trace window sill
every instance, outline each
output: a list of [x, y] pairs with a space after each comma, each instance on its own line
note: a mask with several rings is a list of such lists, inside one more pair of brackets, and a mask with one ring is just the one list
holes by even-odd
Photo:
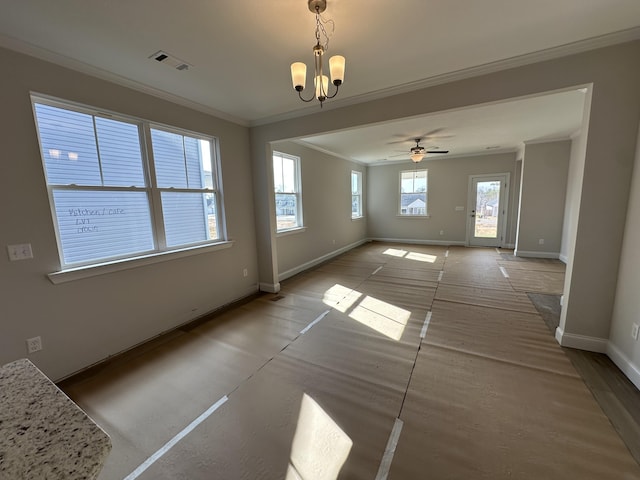
[[351, 217], [351, 220], [354, 221], [363, 220], [364, 218], [364, 216], [362, 215], [360, 216]]
[[216, 251], [232, 247], [234, 242], [232, 241], [224, 241], [218, 243], [198, 246], [158, 253], [137, 257], [98, 264], [67, 269], [51, 273], [47, 275], [50, 281], [55, 284], [59, 284], [100, 275], [121, 271], [171, 260]]
[[430, 215], [407, 215], [397, 214], [396, 217], [401, 218], [417, 219], [421, 219], [430, 218]]
[[289, 230], [284, 230], [276, 232], [276, 237], [281, 237], [296, 234], [305, 232], [307, 228], [305, 227], [296, 227], [298, 228], [287, 229]]

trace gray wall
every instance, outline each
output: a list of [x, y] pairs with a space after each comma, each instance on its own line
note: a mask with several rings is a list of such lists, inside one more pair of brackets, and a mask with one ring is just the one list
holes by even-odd
[[[564, 211], [571, 146], [571, 140], [554, 142], [526, 144], [525, 149], [521, 183], [519, 217], [515, 254], [519, 256], [559, 258], [561, 249]], [[540, 239], [545, 243], [540, 245]]]
[[[626, 264], [638, 265], [631, 246], [622, 250], [623, 233], [627, 245], [636, 243], [637, 226], [629, 216], [629, 227], [625, 227], [640, 115], [640, 40], [453, 82], [341, 108], [328, 107], [316, 114], [247, 129], [199, 112], [13, 52], [0, 49], [0, 60], [5, 68], [0, 79], [3, 157], [0, 163], [1, 221], [0, 244], [32, 243], [35, 259], [9, 263], [7, 256], [0, 256], [0, 363], [25, 356], [24, 339], [41, 334], [45, 349], [31, 357], [50, 377], [59, 378], [256, 290], [256, 284], [277, 286], [281, 269], [333, 251], [328, 237], [320, 240], [309, 257], [302, 255], [287, 265], [280, 263], [290, 245], [277, 245], [270, 158], [272, 142], [379, 122], [562, 89], [592, 86], [590, 109], [579, 148], [573, 147], [570, 175], [576, 170], [581, 182], [568, 182], [567, 198], [572, 198], [570, 219], [565, 214], [567, 265], [566, 297], [557, 338], [562, 344], [603, 351], [611, 344], [625, 353], [615, 360], [638, 370], [637, 346], [625, 344], [629, 320], [639, 312], [632, 293], [621, 289], [616, 298], [619, 265], [621, 281], [636, 280]], [[235, 245], [231, 248], [53, 286], [46, 276], [60, 267], [29, 97], [30, 90], [219, 137], [220, 141], [228, 228]], [[455, 232], [455, 227], [438, 227], [432, 217], [434, 231]], [[638, 210], [635, 192], [629, 208], [633, 214]], [[369, 215], [372, 233], [380, 228]], [[593, 230], [593, 218], [598, 218], [599, 229]], [[241, 276], [244, 267], [250, 271], [247, 279]], [[365, 183], [372, 182], [373, 167]], [[370, 184], [366, 191], [378, 194]]]
[[[580, 202], [576, 217], [576, 239], [569, 248], [567, 287], [570, 293], [565, 299], [561, 324], [556, 337], [562, 344], [605, 351], [608, 339], [619, 264], [621, 259], [621, 249], [640, 112], [640, 41], [635, 41], [426, 88], [360, 104], [325, 110], [311, 115], [252, 128], [251, 134], [256, 206], [260, 281], [267, 283], [277, 283], [277, 265], [278, 251], [272, 240], [274, 229], [269, 210], [269, 188], [261, 184], [267, 164], [264, 146], [273, 141], [332, 131], [418, 115], [564, 89], [592, 86], [592, 91]], [[591, 225], [595, 214], [601, 227], [595, 232]]]
[[[0, 161], [1, 222], [0, 243], [6, 254], [0, 255], [0, 364], [26, 356], [25, 339], [40, 335], [45, 349], [29, 357], [50, 377], [58, 379], [234, 300], [257, 290], [257, 268], [248, 129], [171, 103], [4, 49], [0, 49], [0, 62], [3, 66], [0, 87], [2, 157]], [[184, 258], [171, 259], [155, 264], [55, 285], [48, 280], [47, 274], [59, 270], [59, 256], [29, 95], [31, 91], [219, 137], [220, 143], [228, 232], [234, 243], [231, 248]], [[10, 262], [6, 253], [6, 244], [32, 243], [34, 259]], [[241, 274], [244, 267], [250, 272], [246, 278]]]
[[[277, 249], [287, 254], [278, 256], [279, 279], [281, 280], [329, 257], [365, 241], [367, 237], [367, 217], [351, 220], [351, 170], [363, 172], [363, 190], [368, 182], [366, 168], [362, 165], [344, 160], [291, 142], [280, 142], [272, 146], [274, 150], [300, 157], [301, 167], [302, 199], [304, 211], [304, 230], [277, 236]], [[364, 194], [365, 206], [368, 195]]]
[[607, 352], [635, 384], [640, 389], [640, 340], [634, 340], [631, 335], [633, 323], [640, 324], [640, 297], [639, 293], [640, 279], [640, 257], [638, 250], [640, 243], [640, 132], [639, 130], [638, 143], [630, 197], [619, 273], [609, 342]]
[[[418, 169], [428, 169], [428, 182], [427, 207], [429, 218], [398, 217], [399, 189], [399, 172], [405, 170], [412, 170], [416, 167], [410, 162], [369, 167], [368, 197], [369, 237], [376, 239], [465, 245], [466, 239], [469, 175], [496, 173], [509, 173], [513, 181], [516, 171], [516, 153], [504, 153], [500, 154], [451, 158], [439, 158], [424, 160], [417, 165]], [[507, 223], [507, 235], [506, 244], [512, 243], [515, 233], [515, 224], [509, 219]], [[514, 189], [510, 187], [509, 209], [513, 208]], [[456, 206], [464, 206], [464, 211], [456, 211]]]
[[[569, 264], [569, 258], [573, 259], [573, 248], [575, 244], [576, 237], [582, 187], [582, 180], [584, 172], [584, 165], [587, 135], [585, 127], [578, 134], [574, 136], [572, 143], [567, 182], [564, 212], [560, 258], [564, 262]], [[583, 125], [588, 125], [588, 118], [584, 121]]]

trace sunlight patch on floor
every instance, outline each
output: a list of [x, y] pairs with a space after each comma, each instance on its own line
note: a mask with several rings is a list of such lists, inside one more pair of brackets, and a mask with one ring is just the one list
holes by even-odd
[[389, 248], [383, 252], [383, 254], [400, 258], [405, 258], [411, 260], [423, 262], [433, 263], [437, 260], [437, 256], [433, 255], [415, 252], [408, 251], [400, 249], [395, 249]]
[[372, 297], [366, 296], [349, 315], [349, 317], [396, 341], [400, 340], [411, 314], [411, 312]]
[[363, 293], [338, 284], [335, 284], [324, 293], [323, 302], [342, 313], [348, 314], [351, 318], [396, 341], [400, 340], [412, 312], [370, 296], [366, 296], [361, 300]]
[[331, 307], [337, 308], [338, 303], [339, 303], [354, 291], [352, 289], [339, 284], [336, 284], [327, 290], [326, 290], [323, 296], [323, 303]]
[[291, 450], [290, 461], [285, 480], [335, 480], [348, 457], [353, 444], [352, 440], [318, 404], [315, 400], [305, 393], [302, 399], [300, 411]]

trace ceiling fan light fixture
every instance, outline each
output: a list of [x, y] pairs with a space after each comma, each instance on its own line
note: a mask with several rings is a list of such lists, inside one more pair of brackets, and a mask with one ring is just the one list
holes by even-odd
[[424, 157], [425, 155], [424, 153], [412, 152], [412, 154], [410, 156], [411, 160], [415, 163], [419, 163]]

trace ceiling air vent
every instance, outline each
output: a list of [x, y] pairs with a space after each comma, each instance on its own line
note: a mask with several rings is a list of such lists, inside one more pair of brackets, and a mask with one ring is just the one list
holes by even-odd
[[166, 52], [162, 51], [158, 51], [150, 56], [148, 58], [164, 64], [181, 71], [188, 70], [192, 65], [189, 64]]

